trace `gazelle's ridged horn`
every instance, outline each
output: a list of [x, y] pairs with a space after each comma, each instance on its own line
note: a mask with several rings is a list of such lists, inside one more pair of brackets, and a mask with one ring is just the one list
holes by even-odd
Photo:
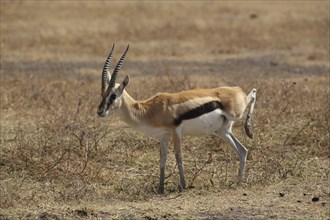
[[103, 68], [102, 75], [102, 94], [104, 93], [109, 82], [109, 70], [108, 72], [112, 59], [113, 52], [114, 50], [115, 45], [114, 43], [110, 53], [107, 58]]
[[111, 79], [109, 84], [110, 88], [113, 88], [115, 86], [115, 82], [120, 69], [124, 61], [129, 48], [129, 43], [126, 49], [121, 58], [117, 64], [112, 74]]

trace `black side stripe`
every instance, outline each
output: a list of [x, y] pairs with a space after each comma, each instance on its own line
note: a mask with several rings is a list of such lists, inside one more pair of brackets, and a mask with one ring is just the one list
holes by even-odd
[[187, 120], [195, 118], [207, 113], [211, 112], [217, 109], [223, 109], [221, 102], [217, 101], [212, 101], [207, 103], [206, 103], [196, 108], [184, 113], [176, 118], [174, 121], [174, 125], [176, 125], [176, 126], [181, 124], [183, 120]]

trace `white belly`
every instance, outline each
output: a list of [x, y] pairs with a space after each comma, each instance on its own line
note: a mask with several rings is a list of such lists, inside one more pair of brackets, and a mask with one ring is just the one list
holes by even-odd
[[163, 139], [167, 137], [170, 137], [171, 133], [172, 132], [168, 129], [164, 128], [157, 128], [146, 125], [142, 125], [137, 128], [148, 136], [152, 137], [158, 140]]
[[[200, 136], [209, 135], [214, 133], [220, 129], [223, 123], [223, 112], [219, 109], [217, 109], [211, 112], [189, 120], [183, 120], [181, 126], [182, 126], [183, 134], [184, 135], [196, 136]], [[138, 129], [147, 135], [159, 140], [162, 139], [166, 139], [171, 137], [171, 130], [167, 128], [158, 128], [149, 126], [144, 124], [139, 126], [138, 125]]]
[[223, 121], [222, 111], [219, 109], [217, 109], [209, 113], [205, 114], [193, 119], [187, 120], [182, 121], [183, 131], [183, 135], [199, 136], [212, 134], [221, 128]]

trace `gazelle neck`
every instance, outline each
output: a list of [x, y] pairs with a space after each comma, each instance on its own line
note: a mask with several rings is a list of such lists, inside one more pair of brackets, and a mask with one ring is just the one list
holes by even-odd
[[118, 116], [124, 121], [128, 124], [135, 126], [140, 125], [144, 118], [145, 112], [145, 110], [138, 100], [136, 100], [132, 97], [124, 90], [122, 96], [121, 100], [121, 104], [118, 110], [117, 111]]

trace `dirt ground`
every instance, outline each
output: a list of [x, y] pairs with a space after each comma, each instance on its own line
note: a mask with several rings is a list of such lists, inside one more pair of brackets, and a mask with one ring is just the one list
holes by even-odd
[[[0, 219], [330, 219], [329, 154], [330, 104], [329, 100], [330, 66], [330, 1], [240, 1], [176, 2], [46, 1], [1, 1], [0, 121], [0, 154]], [[254, 140], [249, 140], [242, 130], [243, 122], [236, 123], [233, 130], [237, 137], [249, 150], [246, 174], [241, 188], [236, 185], [238, 156], [216, 136], [184, 138], [183, 158], [188, 190], [178, 190], [179, 179], [172, 147], [169, 148], [164, 195], [158, 195], [159, 167], [159, 143], [131, 128], [114, 115], [99, 119], [96, 112], [100, 99], [101, 70], [112, 43], [116, 43], [114, 64], [129, 42], [130, 50], [118, 78], [122, 80], [127, 73], [131, 76], [127, 90], [136, 100], [143, 100], [159, 92], [175, 92], [188, 89], [224, 86], [239, 86], [247, 92], [254, 88], [258, 89], [257, 101], [253, 118]]]

